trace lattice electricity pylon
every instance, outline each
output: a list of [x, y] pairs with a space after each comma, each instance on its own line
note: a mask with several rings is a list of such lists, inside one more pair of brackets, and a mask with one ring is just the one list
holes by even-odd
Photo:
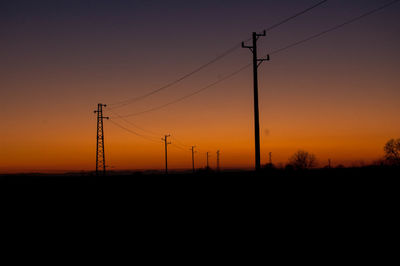
[[94, 111], [94, 113], [97, 113], [97, 136], [96, 157], [96, 175], [99, 175], [101, 172], [104, 176], [106, 172], [105, 154], [104, 149], [104, 136], [103, 123], [103, 119], [109, 119], [109, 117], [104, 117], [102, 107], [106, 107], [106, 105], [104, 104], [99, 103], [98, 106], [97, 110]]

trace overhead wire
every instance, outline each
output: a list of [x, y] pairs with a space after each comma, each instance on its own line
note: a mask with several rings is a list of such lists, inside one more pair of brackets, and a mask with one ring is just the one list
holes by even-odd
[[[151, 141], [157, 143], [161, 143], [161, 142], [151, 138], [151, 137], [141, 134], [126, 127], [110, 119], [109, 121], [111, 122], [118, 127], [130, 133], [143, 138], [149, 141]], [[174, 142], [172, 144], [171, 142], [172, 146], [173, 147], [183, 151], [188, 151], [190, 150], [186, 150], [184, 146], [186, 146], [175, 138], [173, 138]], [[174, 143], [177, 142], [179, 143]]]
[[121, 119], [122, 120], [126, 123], [129, 124], [134, 127], [142, 131], [154, 136], [158, 136], [157, 137], [161, 135], [147, 129], [145, 129], [137, 125], [129, 120], [126, 119], [119, 114], [114, 111], [110, 111], [111, 115], [115, 115], [116, 117]]
[[[139, 126], [126, 119], [114, 111], [112, 111], [111, 114], [114, 115], [122, 120], [127, 123], [143, 131], [153, 135], [155, 137], [161, 136], [163, 134], [158, 134], [154, 132]], [[185, 144], [173, 135], [171, 136], [173, 143], [181, 147], [188, 148], [192, 146]], [[137, 134], [141, 134], [136, 132], [135, 132]]]
[[304, 14], [313, 9], [323, 4], [329, 0], [323, 0], [299, 12], [283, 20], [282, 21], [272, 25], [264, 30], [269, 31], [291, 20], [299, 16]]
[[152, 137], [146, 136], [144, 135], [136, 132], [130, 129], [125, 127], [126, 126], [120, 125], [120, 124], [116, 122], [111, 119], [109, 121], [118, 127], [130, 133], [145, 139], [149, 141], [156, 142], [156, 143], [160, 143], [160, 141], [155, 141], [157, 140], [150, 138]]
[[[206, 63], [198, 67], [192, 71], [169, 83], [156, 89], [137, 97], [109, 104], [110, 107], [109, 110], [120, 108], [140, 100], [148, 97], [170, 87], [178, 83], [200, 71], [205, 68], [227, 56], [235, 51], [241, 47], [241, 42], [236, 44], [225, 51], [213, 59]], [[323, 0], [299, 12], [298, 12], [291, 16], [279, 22], [272, 25], [265, 29], [267, 31], [274, 29], [287, 22], [299, 16], [304, 14], [313, 9], [323, 4], [329, 0]], [[243, 41], [246, 42], [252, 39], [250, 38]]]
[[172, 135], [172, 140], [176, 142], [181, 146], [186, 148], [187, 147], [188, 148], [192, 146], [185, 144], [181, 141], [175, 137], [173, 136]]
[[173, 147], [180, 150], [187, 152], [189, 152], [189, 150], [187, 150], [177, 145], [172, 143], [172, 147]]
[[122, 116], [118, 118], [122, 118], [129, 117], [140, 115], [161, 109], [173, 104], [177, 103], [195, 95], [200, 93], [205, 90], [218, 84], [226, 80], [242, 71], [252, 65], [253, 64], [247, 64], [247, 65], [243, 67], [228, 75], [227, 75], [220, 79], [202, 88], [184, 96], [177, 99], [169, 102], [162, 105], [158, 106], [142, 111], [125, 115], [120, 115]]
[[355, 22], [365, 17], [375, 13], [379, 11], [400, 1], [400, 0], [395, 0], [386, 4], [374, 9], [362, 14], [362, 15], [356, 17], [342, 23], [323, 31], [296, 42], [293, 43], [281, 48], [275, 50], [269, 53], [271, 55], [276, 54], [281, 52], [299, 45], [306, 42], [317, 38], [325, 34], [333, 31], [338, 29]]
[[[123, 101], [115, 103], [109, 104], [111, 107], [110, 109], [117, 109], [135, 102], [148, 97], [161, 91], [172, 86], [189, 77], [221, 59], [230, 54], [236, 50], [241, 47], [239, 43], [226, 51], [212, 60], [202, 65], [194, 70], [175, 80], [159, 88], [147, 93], [137, 97]], [[113, 105], [118, 105], [114, 107], [113, 106]]]
[[[310, 36], [306, 38], [283, 47], [275, 50], [269, 53], [270, 55], [279, 53], [299, 45], [309, 41], [317, 38], [323, 35], [338, 29], [355, 22], [365, 17], [373, 14], [396, 3], [400, 1], [400, 0], [395, 0], [369, 11], [335, 26]], [[197, 94], [230, 78], [242, 71], [252, 64], [247, 64], [238, 70], [213, 83], [210, 84], [192, 93], [163, 105], [143, 111], [139, 113], [123, 116], [116, 114], [118, 118], [124, 119], [124, 121], [133, 125], [130, 121], [123, 118], [126, 117], [136, 115], [160, 109], [177, 102], [181, 101]], [[159, 141], [154, 140], [149, 137], [129, 129], [119, 124], [112, 120], [110, 120], [112, 123], [128, 132], [153, 142], [159, 143]], [[174, 147], [186, 151], [185, 149], [175, 144]], [[134, 125], [138, 128], [140, 127]]]
[[[345, 26], [355, 22], [359, 20], [375, 13], [395, 3], [400, 1], [400, 0], [395, 0], [384, 5], [369, 11], [361, 15], [344, 22], [328, 29], [313, 35], [306, 38], [270, 52], [269, 55], [271, 55], [279, 53], [314, 39]], [[142, 111], [121, 116], [122, 118], [136, 116], [162, 109], [168, 106], [179, 102], [196, 95], [202, 92], [207, 89], [212, 87], [238, 74], [253, 64], [250, 63], [233, 72], [214, 82], [191, 93], [177, 99], [155, 107]]]
[[[160, 141], [157, 141], [153, 139], [151, 139], [152, 137], [144, 135], [125, 127], [120, 124], [115, 122], [116, 121], [112, 121], [112, 123], [128, 132], [141, 137], [158, 143]], [[161, 134], [157, 134], [151, 131], [138, 126], [130, 121], [122, 117], [118, 114], [114, 112], [111, 112], [115, 115], [120, 118], [125, 122], [146, 132], [151, 132], [154, 136], [158, 136]], [[186, 147], [187, 148], [191, 146], [185, 144], [178, 139], [176, 137], [172, 136], [173, 145], [174, 145], [180, 149], [186, 151]]]

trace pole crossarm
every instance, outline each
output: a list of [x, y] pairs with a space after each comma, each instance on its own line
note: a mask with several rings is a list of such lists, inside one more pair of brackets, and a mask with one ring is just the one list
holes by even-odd
[[257, 65], [258, 68], [264, 61], [270, 61], [270, 55], [268, 54], [266, 58], [263, 58], [257, 59], [258, 64]]
[[253, 52], [253, 47], [252, 46], [248, 46], [243, 43], [245, 42], [242, 42], [241, 46], [243, 47], [241, 48], [246, 48], [250, 49], [251, 52]]

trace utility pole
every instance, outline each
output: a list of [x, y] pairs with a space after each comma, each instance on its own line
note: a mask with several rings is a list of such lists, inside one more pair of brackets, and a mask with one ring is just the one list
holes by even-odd
[[207, 161], [206, 159], [207, 164], [206, 168], [208, 171], [209, 167], [209, 152], [207, 152], [206, 155]]
[[170, 137], [169, 133], [168, 135], [164, 135], [166, 136], [160, 140], [164, 141], [165, 145], [165, 173], [168, 174], [168, 170], [167, 155], [167, 145], [172, 143], [167, 141], [168, 137]]
[[249, 48], [253, 55], [253, 70], [254, 92], [254, 115], [255, 137], [255, 167], [256, 171], [259, 171], [261, 167], [260, 164], [260, 143], [259, 122], [259, 118], [258, 95], [258, 77], [257, 73], [258, 67], [263, 61], [269, 60], [269, 54], [266, 59], [257, 59], [257, 41], [260, 36], [266, 36], [266, 31], [264, 30], [262, 34], [258, 34], [255, 32], [252, 33], [252, 40], [253, 46], [245, 46], [243, 41], [242, 44], [242, 48]]
[[96, 175], [100, 175], [98, 174], [101, 173], [105, 176], [106, 170], [105, 156], [104, 147], [104, 134], [103, 123], [103, 119], [109, 119], [109, 117], [104, 117], [103, 114], [103, 107], [107, 107], [105, 106], [107, 105], [99, 103], [97, 108], [98, 109], [93, 112], [98, 114], [97, 115], [97, 131], [96, 152]]
[[272, 152], [269, 152], [269, 163], [272, 167]]
[[192, 153], [192, 165], [193, 173], [195, 173], [195, 169], [194, 158], [194, 152], [195, 154], [194, 148], [197, 146], [191, 146], [191, 149], [190, 149]]
[[220, 156], [219, 158], [220, 154], [220, 152], [218, 149], [216, 153], [217, 155], [217, 171], [220, 171]]

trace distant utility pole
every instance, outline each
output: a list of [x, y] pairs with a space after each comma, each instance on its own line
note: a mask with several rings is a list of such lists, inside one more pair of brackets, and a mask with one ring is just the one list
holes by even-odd
[[272, 165], [272, 152], [269, 152], [269, 164]]
[[266, 31], [264, 30], [262, 34], [258, 34], [255, 32], [252, 33], [252, 40], [253, 46], [245, 46], [243, 41], [242, 44], [242, 48], [249, 48], [253, 55], [253, 69], [254, 91], [254, 115], [255, 137], [255, 167], [256, 171], [259, 171], [261, 167], [260, 162], [260, 143], [259, 122], [259, 118], [258, 95], [258, 79], [257, 70], [259, 65], [264, 61], [269, 60], [269, 54], [266, 59], [257, 59], [257, 41], [260, 36], [266, 36]]
[[166, 136], [160, 140], [164, 141], [165, 145], [165, 173], [168, 174], [168, 170], [167, 155], [167, 145], [172, 143], [167, 141], [168, 137], [170, 137], [169, 133], [168, 135], [164, 135]]
[[220, 171], [220, 151], [219, 150], [216, 152], [217, 156], [217, 171]]
[[207, 161], [206, 159], [207, 164], [206, 168], [209, 169], [209, 152], [207, 152], [206, 155]]
[[98, 174], [101, 173], [105, 176], [106, 170], [105, 156], [104, 147], [104, 136], [103, 123], [103, 119], [109, 119], [109, 117], [104, 117], [103, 114], [103, 107], [107, 107], [105, 106], [107, 105], [99, 103], [97, 108], [98, 109], [93, 112], [98, 114], [97, 115], [97, 128], [96, 159], [96, 175], [100, 175]]
[[194, 158], [194, 152], [195, 154], [194, 148], [197, 146], [191, 146], [192, 156], [192, 165], [193, 173], [195, 173], [195, 169]]
[[328, 168], [331, 168], [331, 159], [328, 159]]

